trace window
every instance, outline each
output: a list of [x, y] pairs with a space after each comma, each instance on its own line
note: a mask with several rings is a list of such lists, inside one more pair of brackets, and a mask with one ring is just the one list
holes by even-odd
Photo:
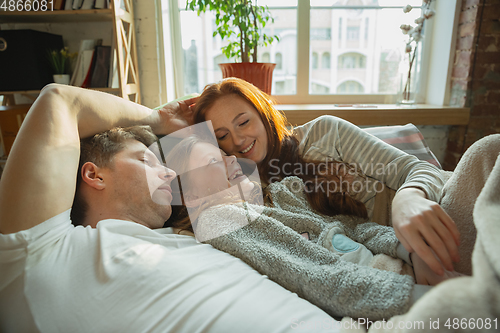
[[351, 40], [355, 41], [359, 40], [359, 33], [360, 27], [358, 26], [348, 26], [347, 28], [347, 32], [346, 37], [347, 35], [347, 40]]
[[363, 85], [356, 81], [346, 81], [339, 85], [337, 89], [337, 93], [348, 94], [360, 94], [364, 92], [364, 90]]
[[261, 60], [261, 61], [265, 63], [269, 63], [270, 61], [270, 54], [267, 52], [265, 52], [262, 57]]
[[322, 54], [322, 59], [321, 64], [323, 69], [329, 69], [330, 67], [330, 59], [331, 61], [330, 53], [328, 52], [326, 52]]
[[347, 53], [339, 56], [338, 67], [340, 69], [348, 69], [361, 68], [365, 68], [365, 62], [366, 56], [362, 54], [356, 53]]
[[278, 52], [277, 54], [276, 52], [275, 59], [276, 67], [275, 67], [277, 70], [281, 70], [283, 68], [282, 63], [282, 54]]
[[[420, 14], [421, 0], [258, 0], [258, 5], [266, 5], [271, 9], [275, 22], [266, 26], [266, 33], [279, 35], [280, 41], [269, 46], [259, 48], [259, 61], [277, 63], [273, 78], [273, 94], [281, 103], [340, 103], [353, 101], [341, 94], [364, 94], [363, 103], [385, 103], [397, 93], [400, 79], [400, 63], [404, 55], [405, 37], [399, 28], [400, 24], [412, 24]], [[235, 60], [226, 58], [221, 54], [220, 47], [228, 42], [212, 36], [214, 15], [209, 12], [200, 14], [185, 10], [187, 0], [161, 0], [177, 11], [163, 10], [172, 22], [178, 21], [179, 30], [174, 23], [169, 31], [174, 44], [169, 50], [174, 50], [173, 69], [176, 84], [181, 80], [183, 88], [177, 88], [176, 97], [193, 92], [200, 92], [207, 83], [214, 82], [222, 78], [218, 64]], [[184, 61], [183, 72], [179, 74], [176, 59]], [[408, 3], [415, 8], [405, 15], [402, 10]], [[419, 68], [425, 68], [425, 58], [421, 58]], [[429, 53], [421, 51], [422, 55]]]
[[314, 52], [312, 54], [312, 69], [318, 69], [318, 53]]
[[327, 28], [321, 28], [317, 29], [311, 29], [311, 40], [331, 40], [331, 29]]

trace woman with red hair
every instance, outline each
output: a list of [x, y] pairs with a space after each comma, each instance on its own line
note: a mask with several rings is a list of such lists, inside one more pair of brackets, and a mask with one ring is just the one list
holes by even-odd
[[[327, 215], [343, 214], [366, 217], [381, 224], [393, 226], [399, 240], [406, 249], [419, 255], [435, 273], [442, 275], [445, 270], [456, 270], [461, 273], [471, 274], [471, 256], [476, 234], [468, 231], [473, 228], [472, 211], [474, 200], [457, 201], [456, 194], [463, 190], [445, 187], [444, 175], [437, 167], [399, 150], [368, 134], [349, 122], [333, 116], [322, 116], [301, 126], [292, 128], [282, 113], [275, 108], [271, 97], [245, 81], [235, 78], [229, 78], [216, 83], [207, 85], [196, 103], [194, 114], [195, 123], [211, 120], [219, 146], [229, 155], [252, 160], [257, 164], [263, 186], [293, 175], [304, 180], [307, 201], [315, 211]], [[462, 231], [466, 232], [464, 239], [459, 243], [459, 238]], [[481, 181], [475, 181], [481, 190]], [[456, 211], [461, 213], [452, 215]]]

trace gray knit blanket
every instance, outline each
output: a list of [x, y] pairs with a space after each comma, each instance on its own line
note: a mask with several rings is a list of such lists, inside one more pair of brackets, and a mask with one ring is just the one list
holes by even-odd
[[[383, 253], [396, 258], [397, 239], [392, 228], [346, 216], [329, 217], [314, 212], [305, 199], [302, 180], [296, 177], [288, 177], [281, 181], [269, 185], [274, 207], [263, 207], [245, 203], [215, 206], [206, 210], [199, 216], [196, 228], [196, 237], [218, 249], [239, 258], [270, 279], [319, 307], [332, 316], [339, 317], [367, 318], [371, 320], [378, 320], [405, 313], [410, 308], [410, 296], [414, 283], [411, 277], [356, 264], [342, 260], [339, 254], [330, 251], [324, 246], [331, 240], [327, 239], [328, 232], [333, 228], [341, 228], [345, 235], [355, 241], [364, 245], [375, 254]], [[308, 232], [309, 240], [300, 235]]]

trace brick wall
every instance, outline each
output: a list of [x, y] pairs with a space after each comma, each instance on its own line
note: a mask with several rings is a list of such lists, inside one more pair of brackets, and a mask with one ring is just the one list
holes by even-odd
[[470, 107], [471, 113], [469, 124], [465, 126], [451, 126], [443, 166], [446, 170], [453, 170], [465, 150], [473, 143], [484, 136], [495, 133], [500, 133], [500, 0], [463, 0], [458, 30], [456, 52], [451, 81], [451, 94], [450, 105]]

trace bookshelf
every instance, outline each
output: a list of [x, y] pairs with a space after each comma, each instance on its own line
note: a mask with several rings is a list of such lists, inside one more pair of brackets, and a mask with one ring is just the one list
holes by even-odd
[[[95, 88], [98, 90], [112, 93], [140, 104], [141, 100], [139, 81], [136, 40], [133, 11], [133, 0], [110, 0], [110, 9], [72, 10], [41, 11], [35, 12], [0, 11], [0, 23], [5, 24], [56, 23], [71, 24], [89, 22], [108, 22], [112, 30], [113, 40], [113, 48], [116, 53], [116, 63], [118, 79], [118, 88]], [[15, 105], [14, 94], [19, 94], [27, 96], [37, 95], [39, 91], [33, 90], [28, 91], [0, 91], [0, 95], [4, 96], [2, 105]]]

